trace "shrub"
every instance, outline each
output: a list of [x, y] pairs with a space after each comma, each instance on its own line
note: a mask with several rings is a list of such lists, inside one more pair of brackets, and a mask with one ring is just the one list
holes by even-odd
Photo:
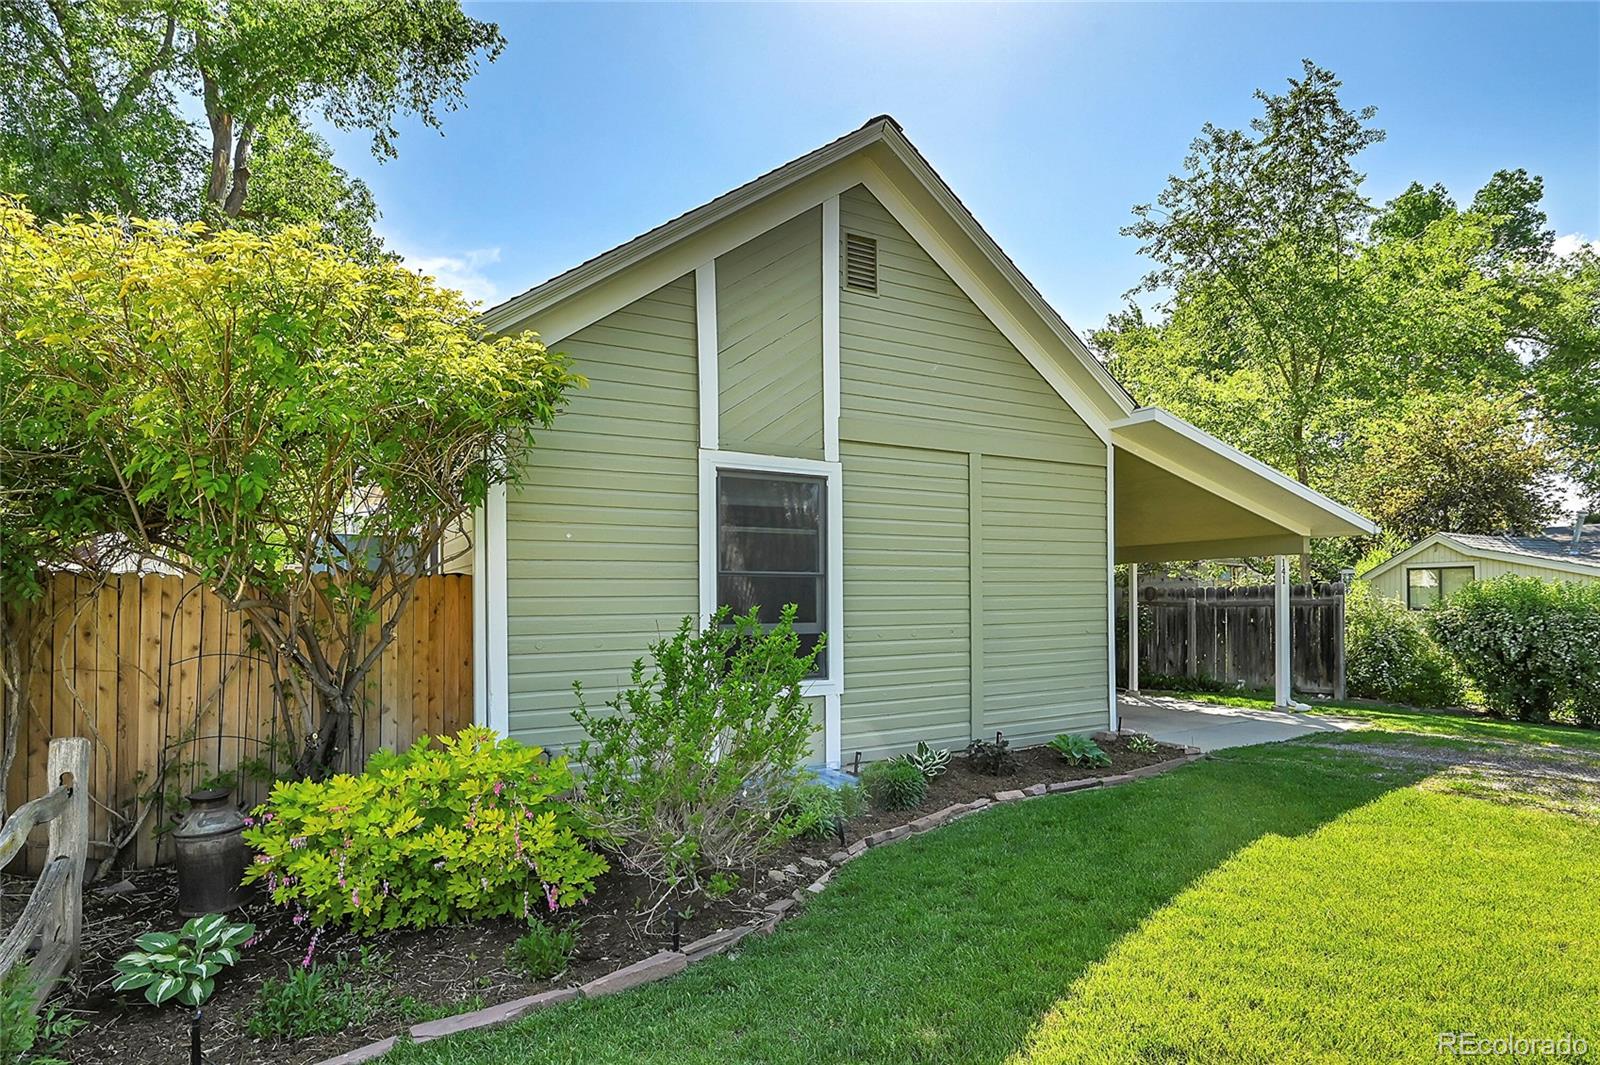
[[1600, 585], [1548, 581], [1511, 575], [1470, 584], [1456, 592], [1429, 615], [1429, 629], [1482, 694], [1491, 713], [1536, 721], [1558, 718], [1585, 724], [1600, 724]]
[[241, 946], [255, 935], [255, 925], [230, 923], [222, 914], [211, 914], [187, 920], [178, 932], [147, 932], [135, 939], [138, 950], [123, 955], [115, 964], [116, 975], [111, 986], [116, 991], [143, 990], [147, 1001], [158, 1006], [173, 999], [190, 1006], [199, 1006], [212, 996], [216, 974], [239, 960]]
[[873, 803], [887, 810], [908, 810], [920, 805], [926, 796], [928, 781], [915, 766], [900, 758], [870, 764], [861, 773], [862, 786]]
[[546, 980], [554, 978], [566, 969], [576, 944], [575, 933], [569, 928], [557, 928], [541, 923], [533, 923], [525, 934], [516, 940], [507, 951], [507, 964], [532, 980]]
[[782, 817], [803, 777], [796, 769], [808, 754], [814, 726], [811, 708], [800, 692], [823, 644], [804, 654], [793, 628], [794, 606], [788, 606], [777, 624], [765, 630], [755, 609], [737, 618], [722, 607], [697, 631], [694, 617], [685, 617], [673, 635], [650, 646], [654, 667], [647, 676], [643, 658], [634, 662], [630, 686], [608, 702], [609, 715], [591, 711], [584, 702], [581, 685], [574, 683], [579, 705], [573, 716], [589, 735], [577, 755], [588, 771], [579, 792], [584, 815], [600, 830], [625, 867], [650, 879], [658, 887], [658, 905], [674, 895], [699, 893], [708, 871], [749, 867], [789, 835]]
[[348, 967], [342, 960], [333, 969], [323, 966], [291, 967], [284, 979], [265, 978], [246, 1024], [247, 1031], [254, 1037], [294, 1039], [339, 1032], [351, 1026], [363, 1024], [383, 1012], [384, 998], [381, 988], [357, 985], [346, 977]]
[[818, 782], [801, 784], [794, 792], [789, 809], [785, 815], [791, 835], [821, 838], [835, 834], [840, 821], [847, 822], [864, 812], [867, 800], [863, 788], [855, 783], [834, 787]]
[[1112, 760], [1093, 739], [1085, 736], [1066, 734], [1059, 734], [1050, 741], [1048, 745], [1070, 764], [1084, 766], [1109, 766]]
[[971, 741], [966, 749], [966, 754], [972, 767], [976, 771], [996, 776], [1013, 771], [1015, 767], [1015, 759], [1009, 747], [1009, 742], [997, 732], [995, 740], [991, 741], [979, 738]]
[[903, 760], [918, 770], [926, 780], [931, 781], [946, 772], [951, 759], [951, 751], [946, 748], [933, 748], [924, 741], [919, 741], [915, 751], [901, 756]]
[[1236, 690], [1240, 685], [1230, 685], [1223, 681], [1205, 674], [1190, 676], [1157, 673], [1151, 674], [1141, 673], [1140, 682], [1141, 690], [1176, 692], [1221, 693]]
[[454, 919], [520, 915], [574, 905], [588, 895], [607, 862], [583, 844], [580, 821], [559, 797], [571, 788], [573, 779], [564, 756], [544, 764], [541, 749], [498, 738], [490, 729], [470, 728], [435, 745], [425, 738], [400, 755], [379, 751], [361, 776], [340, 775], [324, 782], [279, 783], [245, 832], [245, 840], [259, 852], [244, 882], [265, 881], [275, 902], [303, 907], [312, 923], [347, 922], [358, 931], [438, 925]]
[[67, 1045], [74, 1033], [86, 1023], [61, 1009], [54, 1003], [48, 1003], [36, 1012], [34, 1008], [36, 985], [25, 965], [17, 965], [0, 980], [0, 1065], [66, 1065]]
[[1349, 695], [1425, 707], [1459, 706], [1464, 696], [1460, 676], [1450, 659], [1430, 636], [1418, 613], [1408, 610], [1401, 602], [1376, 594], [1365, 581], [1356, 581], [1347, 592], [1345, 607], [1346, 684]]

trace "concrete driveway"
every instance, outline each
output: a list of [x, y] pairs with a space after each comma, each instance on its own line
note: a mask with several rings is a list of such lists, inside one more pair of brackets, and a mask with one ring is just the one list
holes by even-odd
[[1361, 721], [1302, 713], [1223, 706], [1173, 697], [1120, 694], [1118, 700], [1121, 730], [1145, 733], [1160, 741], [1208, 750], [1286, 740], [1313, 733], [1345, 731], [1362, 727]]

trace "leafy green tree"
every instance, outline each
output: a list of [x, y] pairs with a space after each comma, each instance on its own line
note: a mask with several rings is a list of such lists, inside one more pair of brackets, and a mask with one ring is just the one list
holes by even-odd
[[10, 602], [36, 591], [39, 564], [86, 561], [109, 548], [161, 562], [199, 579], [246, 617], [293, 696], [279, 705], [288, 735], [315, 736], [301, 768], [332, 765], [348, 744], [356, 697], [414, 590], [421, 564], [493, 485], [516, 479], [535, 432], [549, 426], [579, 378], [533, 335], [487, 337], [468, 303], [387, 259], [364, 262], [322, 243], [312, 227], [289, 227], [270, 234], [99, 217], [41, 224], [15, 201], [0, 199], [0, 460], [7, 474], [0, 492], [1, 593]]
[[410, 114], [437, 129], [442, 112], [457, 107], [480, 54], [495, 59], [504, 43], [496, 25], [467, 17], [454, 0], [33, 0], [0, 0], [0, 173], [10, 191], [26, 193], [41, 216], [96, 210], [151, 217], [193, 218], [205, 211], [227, 218], [263, 216], [251, 191], [263, 140], [290, 160], [312, 156], [317, 179], [294, 199], [298, 208], [312, 189], [324, 190], [324, 216], [338, 215], [343, 201], [362, 195], [333, 171], [321, 143], [287, 131], [315, 112], [337, 128], [369, 130], [375, 155], [395, 155], [395, 117]]
[[1547, 217], [1539, 205], [1543, 196], [1543, 179], [1519, 168], [1515, 170], [1498, 170], [1475, 196], [1471, 208], [1473, 212], [1493, 220], [1495, 249], [1501, 257], [1541, 260], [1550, 254], [1555, 232], [1546, 227]]
[[1422, 237], [1430, 224], [1457, 212], [1456, 204], [1444, 187], [1438, 183], [1427, 189], [1414, 180], [1403, 192], [1388, 203], [1372, 224], [1371, 235], [1378, 240], [1415, 239]]
[[1346, 472], [1341, 493], [1378, 522], [1386, 532], [1415, 541], [1439, 531], [1475, 533], [1535, 532], [1556, 516], [1556, 496], [1552, 479], [1560, 466], [1549, 447], [1541, 421], [1529, 415], [1520, 396], [1419, 392], [1410, 397], [1396, 414], [1364, 423], [1357, 441], [1362, 459]]
[[[1250, 390], [1262, 424], [1266, 457], [1308, 485], [1316, 479], [1320, 442], [1313, 428], [1328, 396], [1365, 391], [1371, 375], [1363, 360], [1365, 326], [1374, 311], [1351, 259], [1372, 213], [1354, 157], [1385, 135], [1370, 125], [1376, 109], [1348, 110], [1339, 99], [1337, 78], [1309, 61], [1283, 94], [1255, 93], [1264, 110], [1244, 132], [1207, 125], [1192, 145], [1183, 174], [1170, 177], [1155, 203], [1134, 207], [1135, 223], [1124, 229], [1157, 264], [1140, 287], [1173, 293], [1173, 308], [1192, 306], [1193, 327], [1184, 330], [1200, 355], [1199, 369], [1206, 377]], [[1118, 355], [1116, 337], [1109, 338], [1114, 364]]]

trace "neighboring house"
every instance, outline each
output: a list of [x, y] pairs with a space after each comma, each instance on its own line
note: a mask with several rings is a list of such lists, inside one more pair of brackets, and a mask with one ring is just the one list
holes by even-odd
[[1525, 536], [1437, 533], [1388, 559], [1362, 576], [1376, 592], [1403, 601], [1413, 610], [1426, 609], [1469, 582], [1510, 574], [1566, 581], [1600, 580], [1600, 524], [1548, 527], [1541, 536]]
[[596, 705], [627, 683], [629, 664], [686, 615], [796, 603], [805, 638], [829, 637], [818, 676], [806, 686], [820, 726], [818, 758], [881, 757], [925, 741], [954, 747], [1000, 730], [1019, 743], [1114, 726], [1113, 563], [1300, 552], [1310, 537], [1373, 532], [1371, 523], [1158, 409], [1138, 409], [887, 117], [882, 118], [486, 312], [494, 331], [538, 330], [551, 347], [569, 353], [590, 383], [536, 445], [523, 485], [493, 493], [474, 530], [479, 719], [525, 741], [560, 746], [575, 742], [573, 680]]

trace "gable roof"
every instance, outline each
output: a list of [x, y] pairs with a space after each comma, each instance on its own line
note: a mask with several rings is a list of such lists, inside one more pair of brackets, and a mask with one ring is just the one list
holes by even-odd
[[1573, 529], [1571, 525], [1547, 527], [1540, 536], [1523, 536], [1453, 533], [1436, 533], [1386, 560], [1361, 576], [1370, 579], [1403, 563], [1427, 548], [1441, 543], [1469, 556], [1515, 563], [1519, 562], [1600, 577], [1600, 524], [1583, 525], [1578, 544], [1573, 546]]
[[[682, 274], [702, 262], [856, 184], [865, 184], [913, 235], [1101, 437], [1109, 441], [1108, 423], [1137, 409], [1133, 399], [1017, 267], [907, 138], [894, 118], [883, 114], [845, 135], [595, 257], [483, 312], [484, 325], [497, 332], [527, 327], [533, 318], [548, 344], [555, 342]], [[677, 259], [659, 271], [640, 271], [645, 287], [620, 285], [612, 299], [591, 299], [581, 310], [575, 305], [588, 293], [647, 263]], [[755, 231], [732, 224], [737, 216], [760, 207], [771, 208]], [[693, 256], [670, 254], [693, 243]], [[1056, 365], [1039, 365], [1041, 357]]]

